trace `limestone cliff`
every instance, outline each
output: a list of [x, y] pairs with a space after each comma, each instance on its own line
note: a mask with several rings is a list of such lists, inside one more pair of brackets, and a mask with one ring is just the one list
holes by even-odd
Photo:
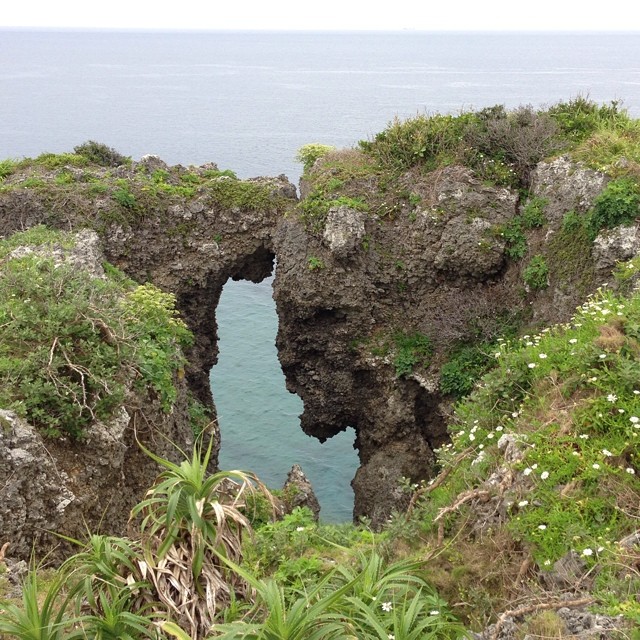
[[[535, 166], [528, 201], [514, 188], [487, 185], [468, 168], [454, 165], [428, 172], [407, 171], [394, 179], [396, 193], [384, 197], [380, 179], [364, 173], [349, 180], [349, 195], [360, 199], [336, 199], [318, 225], [298, 212], [295, 188], [283, 177], [242, 182], [214, 167], [169, 167], [156, 157], [148, 157], [137, 163], [112, 169], [64, 164], [54, 168], [32, 164], [15, 170], [0, 192], [0, 233], [5, 235], [40, 223], [59, 228], [91, 227], [98, 232], [105, 258], [139, 282], [149, 281], [176, 294], [180, 311], [196, 339], [189, 353], [188, 382], [199, 398], [211, 403], [207, 375], [217, 356], [215, 310], [224, 284], [229, 278], [259, 281], [271, 273], [277, 260], [274, 294], [279, 318], [278, 351], [289, 389], [303, 399], [302, 429], [322, 440], [353, 426], [361, 464], [353, 483], [356, 498], [354, 516], [368, 516], [378, 527], [403, 504], [402, 479], [421, 480], [434, 475], [434, 449], [447, 440], [446, 421], [452, 400], [440, 390], [439, 373], [455, 345], [496, 339], [508, 323], [549, 323], [565, 319], [587, 292], [604, 280], [614, 259], [637, 251], [636, 238], [598, 243], [601, 255], [595, 263], [589, 246], [572, 246], [562, 222], [567, 212], [585, 214], [608, 178], [563, 158]], [[531, 199], [545, 200], [543, 222], [520, 229], [524, 246], [516, 259], [511, 232]], [[548, 269], [543, 286], [530, 287], [523, 276], [529, 257], [546, 256]], [[306, 178], [309, 184], [330, 166], [320, 160]]]

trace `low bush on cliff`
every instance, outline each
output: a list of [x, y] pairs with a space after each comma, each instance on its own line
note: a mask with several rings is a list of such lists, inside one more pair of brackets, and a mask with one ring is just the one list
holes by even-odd
[[84, 157], [90, 162], [99, 166], [112, 167], [116, 167], [122, 165], [131, 163], [131, 158], [121, 154], [113, 148], [101, 143], [91, 140], [89, 140], [73, 148], [74, 153]]
[[[174, 297], [149, 285], [137, 286], [122, 276], [114, 277], [115, 269], [109, 269], [110, 276], [104, 279], [91, 276], [88, 271], [64, 260], [54, 258], [54, 253], [62, 254], [73, 247], [74, 237], [37, 227], [24, 234], [16, 234], [0, 243], [0, 254], [4, 259], [0, 269], [0, 407], [14, 410], [48, 435], [81, 437], [85, 428], [95, 419], [108, 419], [115, 408], [122, 405], [128, 387], [137, 383], [150, 384], [165, 411], [169, 411], [175, 398], [173, 374], [185, 364], [179, 348], [191, 342], [191, 335], [176, 314]], [[22, 246], [27, 247], [11, 257], [11, 252]]]

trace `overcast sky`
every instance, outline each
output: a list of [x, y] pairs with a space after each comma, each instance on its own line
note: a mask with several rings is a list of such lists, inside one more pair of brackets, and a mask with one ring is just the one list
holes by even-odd
[[0, 17], [0, 26], [98, 28], [221, 29], [390, 30], [403, 29], [432, 30], [640, 30], [640, 12], [634, 0], [610, 0], [605, 3], [576, 0], [539, 0], [522, 2], [518, 0], [363, 0], [355, 2], [351, 0], [236, 0], [70, 0], [11, 0], [4, 2]]

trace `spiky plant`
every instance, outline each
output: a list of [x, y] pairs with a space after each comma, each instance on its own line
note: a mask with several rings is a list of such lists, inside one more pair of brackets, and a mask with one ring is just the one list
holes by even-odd
[[221, 471], [211, 474], [207, 472], [212, 450], [212, 440], [204, 451], [200, 445], [195, 445], [191, 458], [178, 465], [159, 457], [145, 449], [146, 453], [164, 469], [155, 484], [147, 493], [145, 499], [132, 510], [132, 518], [139, 518], [144, 560], [140, 564], [142, 579], [150, 582], [159, 600], [182, 627], [188, 629], [193, 637], [204, 637], [217, 615], [236, 596], [251, 599], [251, 589], [245, 579], [221, 561], [221, 557], [240, 563], [242, 559], [242, 537], [251, 530], [249, 521], [242, 512], [247, 496], [259, 492], [272, 499], [266, 487], [252, 474], [239, 471]]
[[65, 580], [60, 576], [56, 576], [52, 583], [45, 588], [39, 578], [35, 567], [32, 567], [22, 586], [22, 606], [7, 602], [0, 602], [0, 636], [6, 635], [19, 640], [73, 640], [78, 636], [69, 630], [79, 621], [65, 614], [64, 597], [63, 589]]

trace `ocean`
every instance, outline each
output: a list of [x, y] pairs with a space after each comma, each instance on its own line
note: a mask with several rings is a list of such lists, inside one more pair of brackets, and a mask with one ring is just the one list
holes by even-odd
[[[454, 113], [498, 104], [543, 106], [583, 94], [598, 102], [619, 100], [634, 117], [640, 117], [640, 33], [581, 33], [263, 32], [40, 31], [0, 30], [0, 158], [18, 158], [48, 152], [64, 152], [91, 138], [136, 158], [152, 152], [172, 164], [201, 164], [212, 161], [242, 177], [285, 174], [296, 184], [302, 168], [294, 161], [297, 148], [306, 143], [319, 142], [345, 148], [374, 135], [394, 118], [434, 112]], [[269, 280], [260, 284], [227, 282], [217, 310], [221, 355], [210, 376], [222, 432], [221, 466], [254, 470], [271, 486], [281, 486], [292, 463], [299, 462], [317, 489], [325, 522], [350, 520], [353, 497], [349, 484], [358, 464], [350, 431], [322, 445], [299, 430], [300, 399], [287, 392], [274, 345], [277, 323]]]

